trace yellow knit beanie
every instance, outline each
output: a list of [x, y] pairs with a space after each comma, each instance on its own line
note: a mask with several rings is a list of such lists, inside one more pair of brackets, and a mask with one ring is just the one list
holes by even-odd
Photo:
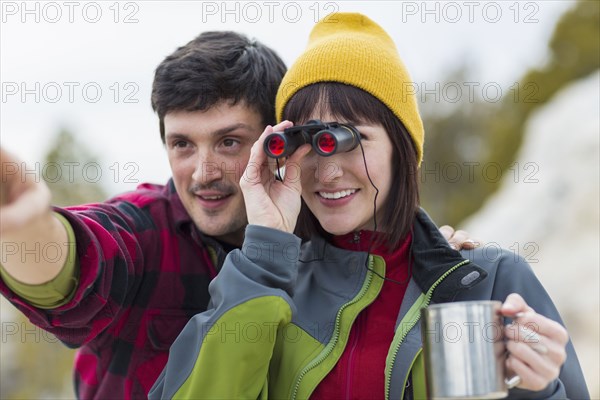
[[276, 117], [281, 122], [285, 106], [295, 93], [305, 87], [318, 82], [337, 82], [347, 84], [366, 91], [381, 101], [397, 116], [407, 129], [415, 145], [417, 152], [417, 161], [420, 166], [423, 153], [424, 132], [415, 97], [412, 90], [407, 92], [408, 87], [412, 89], [410, 77], [399, 56], [393, 40], [380, 26], [366, 16], [356, 13], [336, 13], [317, 23], [310, 34], [308, 46], [305, 51], [292, 66], [285, 75], [277, 93], [276, 104]]

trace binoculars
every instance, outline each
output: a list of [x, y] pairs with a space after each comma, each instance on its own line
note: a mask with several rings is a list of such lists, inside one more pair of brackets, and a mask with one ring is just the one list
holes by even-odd
[[291, 155], [297, 148], [306, 143], [312, 143], [313, 150], [318, 154], [326, 157], [338, 153], [351, 151], [358, 146], [360, 139], [360, 133], [352, 126], [335, 122], [323, 123], [319, 120], [309, 120], [306, 125], [295, 126], [286, 129], [282, 132], [275, 132], [266, 137], [264, 144], [264, 151], [269, 157], [277, 159]]

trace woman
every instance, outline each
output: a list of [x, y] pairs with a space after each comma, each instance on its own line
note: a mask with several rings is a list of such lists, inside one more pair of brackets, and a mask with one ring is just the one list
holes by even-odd
[[[218, 277], [211, 283], [211, 310], [193, 317], [171, 349], [168, 363], [149, 397], [218, 398], [417, 398], [423, 396], [420, 337], [418, 331], [419, 308], [435, 303], [482, 299], [503, 300], [502, 313], [518, 322], [506, 328], [508, 356], [507, 369], [521, 377], [521, 384], [509, 393], [511, 398], [589, 398], [577, 359], [556, 309], [527, 264], [508, 253], [491, 260], [476, 250], [466, 259], [449, 247], [427, 215], [418, 206], [417, 171], [422, 158], [423, 128], [414, 97], [405, 91], [411, 81], [389, 36], [375, 23], [361, 14], [337, 14], [315, 25], [306, 51], [287, 73], [277, 96], [277, 116], [287, 120], [265, 131], [254, 147], [242, 184], [249, 222], [242, 251], [232, 251]], [[345, 132], [359, 137], [352, 150], [321, 157], [306, 143], [287, 158], [285, 177], [277, 179], [270, 170], [263, 147], [266, 136], [293, 126], [290, 120], [302, 125], [311, 120], [342, 122]], [[528, 344], [516, 325], [535, 326], [540, 339]], [[311, 238], [301, 246], [301, 239], [293, 233], [299, 219], [298, 234]]]

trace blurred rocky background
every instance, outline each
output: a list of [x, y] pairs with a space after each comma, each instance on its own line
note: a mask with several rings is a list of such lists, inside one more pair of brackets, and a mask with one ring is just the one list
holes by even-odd
[[596, 72], [563, 88], [543, 107], [533, 113], [527, 124], [524, 140], [515, 163], [520, 167], [527, 165], [532, 167], [521, 172], [516, 181], [513, 173], [503, 177], [499, 190], [488, 199], [485, 205], [465, 222], [465, 229], [482, 238], [487, 255], [492, 258], [497, 257], [500, 246], [525, 258], [532, 267], [559, 309], [576, 348], [591, 393], [597, 398], [600, 391], [599, 381], [600, 327], [599, 255], [600, 159], [599, 113], [600, 72]]
[[[513, 90], [498, 103], [478, 101], [457, 105], [451, 112], [437, 113], [434, 105], [424, 104], [426, 139], [425, 160], [421, 169], [422, 203], [438, 222], [466, 229], [486, 246], [490, 257], [496, 257], [500, 246], [526, 258], [553, 299], [564, 319], [579, 356], [592, 399], [600, 399], [600, 155], [600, 2], [581, 1], [561, 18], [550, 41], [550, 58], [544, 66], [526, 72]], [[458, 70], [449, 81], [459, 80], [466, 70]]]

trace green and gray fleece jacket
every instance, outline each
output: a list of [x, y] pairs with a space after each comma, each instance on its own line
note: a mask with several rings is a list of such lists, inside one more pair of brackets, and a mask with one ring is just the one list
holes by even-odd
[[[334, 366], [344, 351], [352, 325], [358, 314], [378, 297], [383, 281], [374, 272], [385, 275], [385, 263], [381, 257], [339, 249], [317, 237], [303, 245], [298, 237], [268, 228], [250, 225], [247, 229], [243, 248], [229, 254], [221, 271], [210, 285], [211, 302], [207, 311], [192, 318], [170, 349], [168, 363], [150, 392], [148, 398], [221, 399], [306, 399]], [[503, 300], [512, 292], [520, 293], [536, 311], [562, 323], [554, 305], [526, 262], [515, 254], [487, 247], [461, 253], [451, 249], [434, 224], [424, 212], [420, 210], [414, 223], [412, 253], [414, 261], [412, 276], [397, 319], [395, 335], [387, 356], [385, 372], [385, 399], [410, 399], [424, 397], [424, 381], [421, 352], [420, 309], [432, 303], [485, 299]], [[541, 392], [533, 392], [512, 389], [508, 398], [531, 399], [589, 398], [582, 372], [573, 348], [569, 342], [567, 360], [558, 379]], [[371, 266], [372, 272], [365, 267], [365, 261]]]

